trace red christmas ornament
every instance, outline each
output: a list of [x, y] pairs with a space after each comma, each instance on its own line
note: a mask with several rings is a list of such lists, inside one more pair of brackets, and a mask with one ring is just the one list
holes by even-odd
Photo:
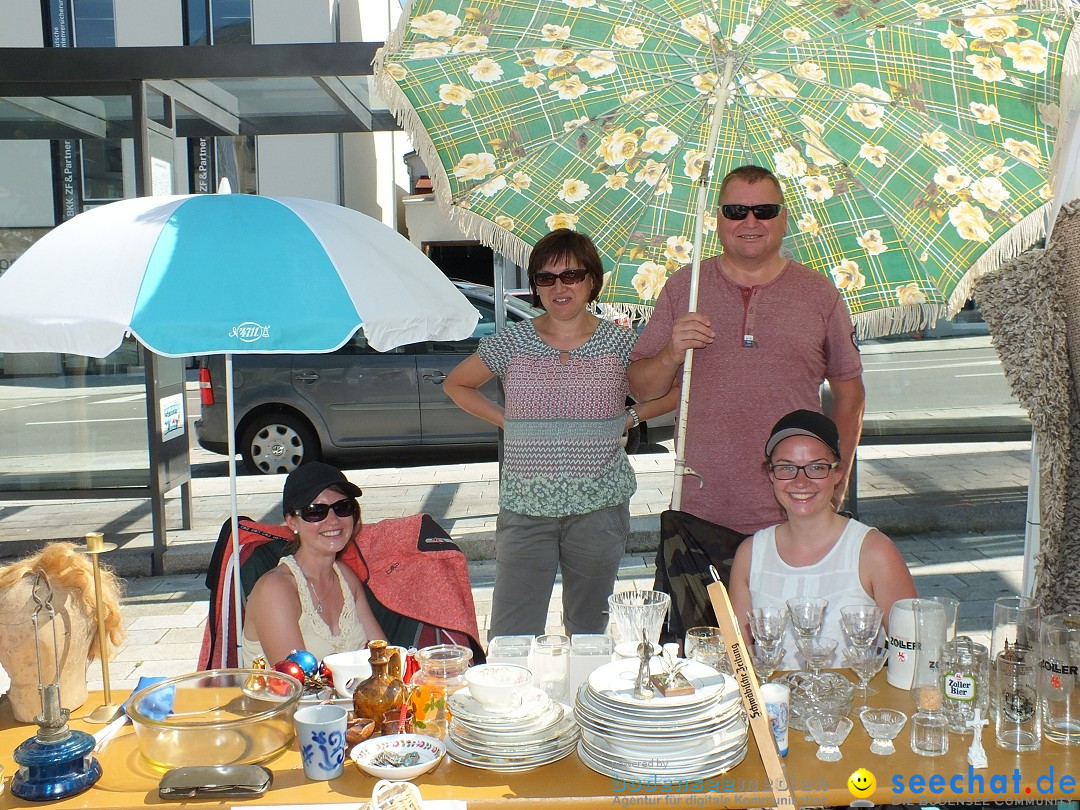
[[334, 685], [332, 673], [331, 671], [324, 662], [320, 662], [319, 671], [319, 677], [325, 684], [327, 686], [333, 687]]
[[[291, 676], [302, 685], [305, 679], [304, 672], [300, 665], [293, 661], [286, 659], [275, 664], [272, 668], [276, 672]], [[279, 685], [278, 689], [283, 689]]]

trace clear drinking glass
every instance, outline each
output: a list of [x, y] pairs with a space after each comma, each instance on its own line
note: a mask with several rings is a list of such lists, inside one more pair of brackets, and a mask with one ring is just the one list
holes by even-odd
[[753, 665], [760, 684], [765, 684], [778, 668], [786, 650], [780, 646], [770, 647], [759, 644], [755, 644], [751, 653]]
[[812, 683], [819, 679], [821, 669], [830, 665], [833, 661], [838, 643], [837, 639], [823, 637], [821, 638], [798, 639], [797, 644], [799, 652], [803, 657], [812, 675]]
[[786, 604], [793, 628], [800, 639], [804, 640], [812, 638], [820, 632], [823, 621], [825, 611], [828, 605], [828, 600], [815, 597], [797, 597], [787, 600]]
[[768, 606], [751, 609], [747, 614], [748, 623], [755, 642], [759, 646], [765, 650], [774, 652], [783, 642], [789, 620], [788, 611], [784, 608], [777, 606]]
[[841, 626], [851, 645], [857, 648], [868, 648], [875, 640], [881, 627], [883, 615], [882, 609], [876, 605], [870, 604], [848, 606], [841, 608]]
[[654, 646], [659, 646], [660, 634], [670, 606], [670, 595], [662, 592], [650, 590], [638, 590], [616, 593], [608, 597], [609, 615], [615, 626], [617, 643], [633, 642], [639, 644], [643, 639], [643, 632]]
[[488, 663], [514, 664], [528, 667], [528, 659], [531, 653], [534, 637], [530, 635], [504, 635], [490, 638], [486, 659]]
[[1066, 745], [1080, 745], [1080, 645], [1080, 613], [1061, 613], [1044, 617], [1041, 627], [1041, 658], [1039, 670], [1039, 693], [1042, 716], [1043, 735], [1049, 740]]
[[684, 657], [707, 665], [720, 672], [732, 674], [733, 670], [729, 661], [721, 630], [716, 627], [703, 627], [689, 628], [684, 639]]
[[532, 656], [532, 669], [534, 676], [534, 684], [545, 692], [554, 702], [567, 703], [569, 699], [569, 678], [570, 638], [560, 634], [548, 634], [536, 637], [533, 643]]
[[837, 761], [843, 758], [839, 746], [844, 742], [853, 726], [851, 719], [842, 715], [816, 715], [807, 719], [807, 726], [814, 741], [818, 743], [819, 747], [816, 753], [817, 758], [824, 761]]
[[859, 679], [858, 689], [859, 693], [857, 709], [866, 708], [868, 696], [879, 692], [869, 685], [870, 680], [879, 672], [888, 656], [888, 651], [886, 647], [872, 647], [862, 648], [853, 646], [845, 648], [843, 653], [846, 666], [851, 669]]

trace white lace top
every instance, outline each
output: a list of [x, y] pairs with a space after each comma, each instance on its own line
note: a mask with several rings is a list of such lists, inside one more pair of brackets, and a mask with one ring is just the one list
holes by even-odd
[[[339, 629], [338, 634], [333, 634], [328, 626], [316, 609], [310, 591], [310, 586], [293, 557], [289, 555], [282, 558], [279, 562], [290, 570], [296, 583], [301, 606], [299, 627], [307, 650], [320, 660], [331, 653], [352, 651], [362, 649], [368, 641], [365, 630], [357, 617], [354, 599], [338, 562], [334, 566], [343, 597], [343, 608], [338, 621]], [[265, 656], [261, 643], [248, 637], [246, 622], [242, 646], [244, 665], [249, 668], [256, 657]], [[278, 662], [267, 660], [269, 666]]]

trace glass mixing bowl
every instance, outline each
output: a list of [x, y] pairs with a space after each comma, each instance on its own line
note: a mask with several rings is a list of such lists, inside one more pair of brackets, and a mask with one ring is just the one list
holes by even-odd
[[287, 675], [267, 670], [222, 669], [193, 673], [168, 679], [148, 686], [132, 695], [127, 706], [142, 754], [155, 767], [162, 770], [189, 765], [255, 764], [268, 760], [290, 746], [294, 736], [293, 715], [301, 699], [303, 688], [299, 681]]

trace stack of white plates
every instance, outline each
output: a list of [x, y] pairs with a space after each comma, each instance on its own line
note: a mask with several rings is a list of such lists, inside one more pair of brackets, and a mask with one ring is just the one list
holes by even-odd
[[479, 703], [466, 688], [452, 694], [447, 702], [452, 717], [448, 728], [447, 751], [453, 760], [469, 766], [500, 771], [523, 771], [559, 760], [574, 750], [579, 738], [579, 730], [570, 707], [551, 700], [540, 688], [530, 687], [523, 695], [520, 705], [504, 710], [495, 711]]
[[[693, 694], [665, 697], [656, 691], [650, 700], [634, 697], [639, 661], [624, 659], [597, 668], [578, 692], [574, 712], [582, 729], [578, 752], [582, 762], [599, 773], [616, 778], [637, 779], [652, 777], [675, 780], [706, 778], [728, 770], [744, 759], [747, 743], [747, 726], [736, 684], [732, 678], [698, 662], [689, 661], [681, 671], [695, 688]], [[661, 661], [652, 659], [653, 673], [662, 671]]]

